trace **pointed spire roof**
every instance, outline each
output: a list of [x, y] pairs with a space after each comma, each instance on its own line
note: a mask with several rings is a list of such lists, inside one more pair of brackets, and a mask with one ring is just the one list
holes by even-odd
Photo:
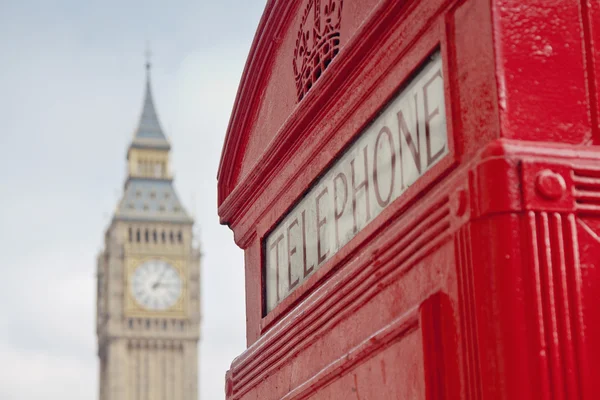
[[[129, 166], [129, 174], [125, 182], [123, 195], [114, 214], [114, 220], [140, 221], [151, 222], [193, 223], [193, 219], [188, 215], [175, 190], [172, 177], [163, 169], [158, 176], [153, 173], [154, 169], [140, 173], [137, 169], [139, 165]], [[165, 150], [158, 160], [164, 163], [162, 167], [168, 169], [168, 152], [170, 145], [163, 132], [157, 116], [152, 97], [150, 81], [150, 62], [146, 61], [146, 92], [140, 120], [127, 155], [128, 160], [132, 151], [140, 153], [139, 148]], [[142, 150], [142, 154], [147, 153]]]
[[146, 61], [146, 86], [144, 102], [138, 126], [134, 134], [134, 138], [130, 147], [139, 147], [152, 148], [169, 149], [170, 147], [169, 143], [162, 129], [156, 112], [152, 95], [150, 73], [151, 65], [149, 60]]

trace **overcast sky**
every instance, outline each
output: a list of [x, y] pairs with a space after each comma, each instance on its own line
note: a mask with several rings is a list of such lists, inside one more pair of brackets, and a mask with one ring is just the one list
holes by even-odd
[[229, 228], [219, 225], [216, 207], [216, 173], [225, 131], [241, 73], [265, 0], [195, 0], [161, 1], [0, 0], [0, 247], [0, 400], [97, 400], [97, 365], [95, 329], [95, 258], [103, 243], [103, 234], [120, 195], [124, 179], [126, 149], [141, 112], [144, 84], [144, 50], [147, 39], [152, 45], [154, 99], [159, 116], [173, 147], [171, 154], [176, 188], [187, 209], [195, 215], [204, 253], [202, 269], [203, 320], [200, 353], [200, 398], [210, 400], [224, 398], [224, 374], [232, 359], [245, 349], [243, 254], [235, 245]]

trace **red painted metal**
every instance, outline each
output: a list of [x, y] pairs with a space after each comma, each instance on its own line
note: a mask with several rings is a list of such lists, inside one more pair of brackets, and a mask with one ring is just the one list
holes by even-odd
[[[595, 399], [600, 391], [600, 374], [591, 362], [600, 356], [600, 175], [599, 126], [600, 4], [586, 0], [295, 0], [268, 0], [244, 72], [225, 141], [218, 178], [220, 222], [230, 225], [236, 242], [245, 252], [246, 300], [248, 349], [234, 361], [226, 377], [227, 399]], [[264, 309], [263, 240], [427, 59], [438, 48], [442, 55], [449, 153], [267, 314]], [[303, 60], [302, 35], [315, 26], [323, 32], [327, 15], [337, 50], [311, 49], [331, 59], [309, 78], [298, 76]]]

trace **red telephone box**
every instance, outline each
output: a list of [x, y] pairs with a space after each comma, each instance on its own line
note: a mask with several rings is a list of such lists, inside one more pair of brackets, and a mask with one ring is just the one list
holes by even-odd
[[245, 251], [247, 350], [234, 360], [226, 376], [227, 399], [596, 399], [600, 390], [600, 370], [592, 364], [600, 354], [600, 100], [600, 2], [584, 0], [270, 0], [267, 4], [247, 61], [225, 141], [218, 178], [220, 221], [232, 228], [236, 243]]

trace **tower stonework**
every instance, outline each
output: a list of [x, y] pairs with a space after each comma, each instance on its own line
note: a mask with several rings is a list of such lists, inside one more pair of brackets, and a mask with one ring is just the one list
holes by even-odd
[[196, 400], [198, 396], [197, 378], [198, 366], [198, 343], [200, 335], [200, 251], [193, 238], [193, 219], [188, 215], [177, 196], [169, 166], [170, 145], [160, 125], [153, 102], [150, 81], [150, 67], [147, 63], [146, 93], [140, 120], [127, 153], [127, 176], [122, 197], [105, 234], [105, 245], [97, 260], [97, 310], [96, 327], [100, 368], [99, 385], [99, 400]]

